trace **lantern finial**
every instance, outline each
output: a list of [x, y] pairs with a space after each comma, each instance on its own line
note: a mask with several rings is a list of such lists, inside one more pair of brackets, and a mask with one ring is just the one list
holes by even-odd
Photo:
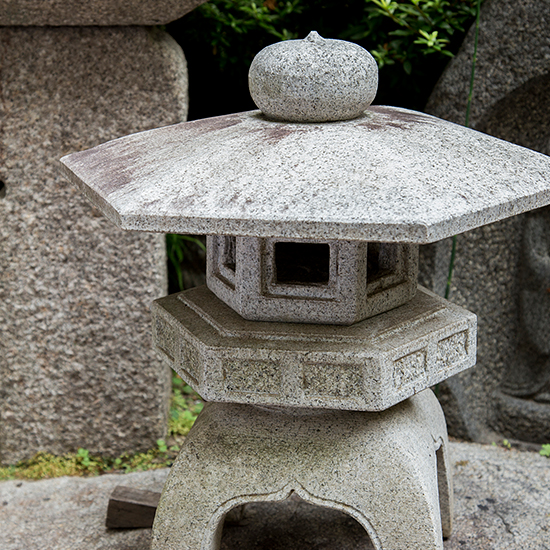
[[269, 119], [293, 122], [321, 122], [349, 120], [361, 116], [372, 102], [376, 94], [378, 83], [378, 68], [376, 62], [369, 52], [357, 44], [339, 40], [325, 39], [313, 30], [304, 40], [291, 40], [277, 43], [264, 48], [253, 60], [249, 74], [249, 85], [251, 96], [256, 104]]

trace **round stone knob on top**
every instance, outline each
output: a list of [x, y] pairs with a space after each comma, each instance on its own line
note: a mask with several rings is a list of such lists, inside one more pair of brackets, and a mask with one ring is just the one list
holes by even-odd
[[252, 98], [257, 106], [268, 118], [279, 121], [300, 122], [321, 122], [349, 120], [360, 116], [373, 101], [377, 91], [378, 81], [378, 68], [376, 62], [369, 52], [357, 44], [341, 40], [325, 39], [313, 30], [304, 40], [289, 40], [273, 44], [260, 51], [253, 60], [249, 73], [249, 87]]

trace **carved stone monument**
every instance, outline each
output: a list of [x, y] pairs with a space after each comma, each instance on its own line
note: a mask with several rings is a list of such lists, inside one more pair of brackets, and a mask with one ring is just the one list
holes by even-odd
[[[451, 379], [441, 386], [440, 396], [452, 434], [479, 441], [492, 442], [507, 438], [544, 443], [550, 441], [550, 210], [542, 209], [526, 216], [514, 218], [461, 235], [458, 240], [457, 257], [450, 300], [477, 313], [479, 320], [478, 367]], [[481, 13], [479, 43], [470, 125], [478, 130], [549, 155], [550, 149], [550, 3], [535, 1], [486, 0]], [[450, 64], [434, 91], [427, 108], [428, 112], [455, 122], [464, 123], [474, 38], [472, 29], [458, 55]], [[422, 251], [421, 282], [443, 295], [449, 262], [450, 243], [443, 242]]]
[[365, 107], [363, 98], [376, 88], [376, 65], [368, 53], [349, 43], [323, 39], [313, 32], [306, 40], [278, 43], [260, 52], [250, 70], [251, 95], [258, 105], [268, 104], [269, 116], [259, 110], [191, 122], [129, 136], [62, 159], [68, 177], [120, 228], [153, 231], [180, 231], [209, 234], [207, 285], [161, 299], [153, 303], [153, 340], [164, 359], [209, 401], [192, 429], [164, 487], [153, 530], [153, 549], [218, 550], [225, 517], [232, 509], [251, 502], [280, 501], [296, 495], [310, 503], [343, 511], [358, 521], [377, 550], [441, 550], [452, 526], [452, 492], [445, 421], [439, 403], [428, 387], [475, 364], [476, 316], [416, 285], [418, 246], [550, 203], [549, 158], [421, 113], [390, 107]]
[[[139, 6], [164, 21], [182, 7], [178, 2], [144, 2], [26, 1], [0, 1], [1, 108], [0, 220], [0, 461], [9, 464], [43, 451], [61, 454], [84, 446], [92, 452], [115, 454], [154, 447], [157, 439], [165, 434], [170, 385], [169, 370], [161, 364], [151, 346], [149, 301], [166, 293], [166, 255], [163, 235], [123, 233], [109, 224], [58, 173], [55, 160], [67, 152], [86, 148], [125, 134], [183, 121], [187, 112], [187, 68], [182, 50], [169, 35], [158, 29], [143, 26], [152, 24]], [[131, 12], [131, 21], [118, 15]], [[76, 26], [81, 24], [134, 26]], [[61, 24], [67, 27], [36, 26]]]

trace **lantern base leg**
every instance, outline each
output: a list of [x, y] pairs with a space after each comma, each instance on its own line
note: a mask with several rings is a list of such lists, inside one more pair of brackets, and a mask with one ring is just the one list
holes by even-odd
[[376, 550], [443, 550], [442, 537], [451, 535], [452, 489], [447, 449], [448, 445], [444, 416], [437, 400], [429, 389], [387, 410], [379, 413], [211, 403], [206, 406], [189, 434], [164, 487], [153, 528], [153, 550], [219, 550], [225, 515], [232, 509], [243, 504], [266, 501], [282, 501], [294, 493], [309, 503], [343, 511], [355, 519], [367, 532]]

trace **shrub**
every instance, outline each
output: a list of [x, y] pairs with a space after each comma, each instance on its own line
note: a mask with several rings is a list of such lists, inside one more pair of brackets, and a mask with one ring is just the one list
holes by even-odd
[[247, 70], [255, 54], [269, 44], [281, 40], [304, 37], [313, 29], [324, 37], [344, 39], [359, 43], [373, 54], [380, 66], [380, 87], [376, 102], [419, 109], [423, 108], [432, 89], [450, 57], [458, 50], [467, 29], [475, 17], [476, 0], [412, 0], [404, 1], [382, 0], [292, 0], [286, 1], [266, 0], [262, 3], [251, 0], [210, 0], [184, 18], [168, 26], [169, 30], [182, 46], [188, 59], [190, 76], [190, 118], [200, 118], [255, 108], [249, 96], [247, 86]]

